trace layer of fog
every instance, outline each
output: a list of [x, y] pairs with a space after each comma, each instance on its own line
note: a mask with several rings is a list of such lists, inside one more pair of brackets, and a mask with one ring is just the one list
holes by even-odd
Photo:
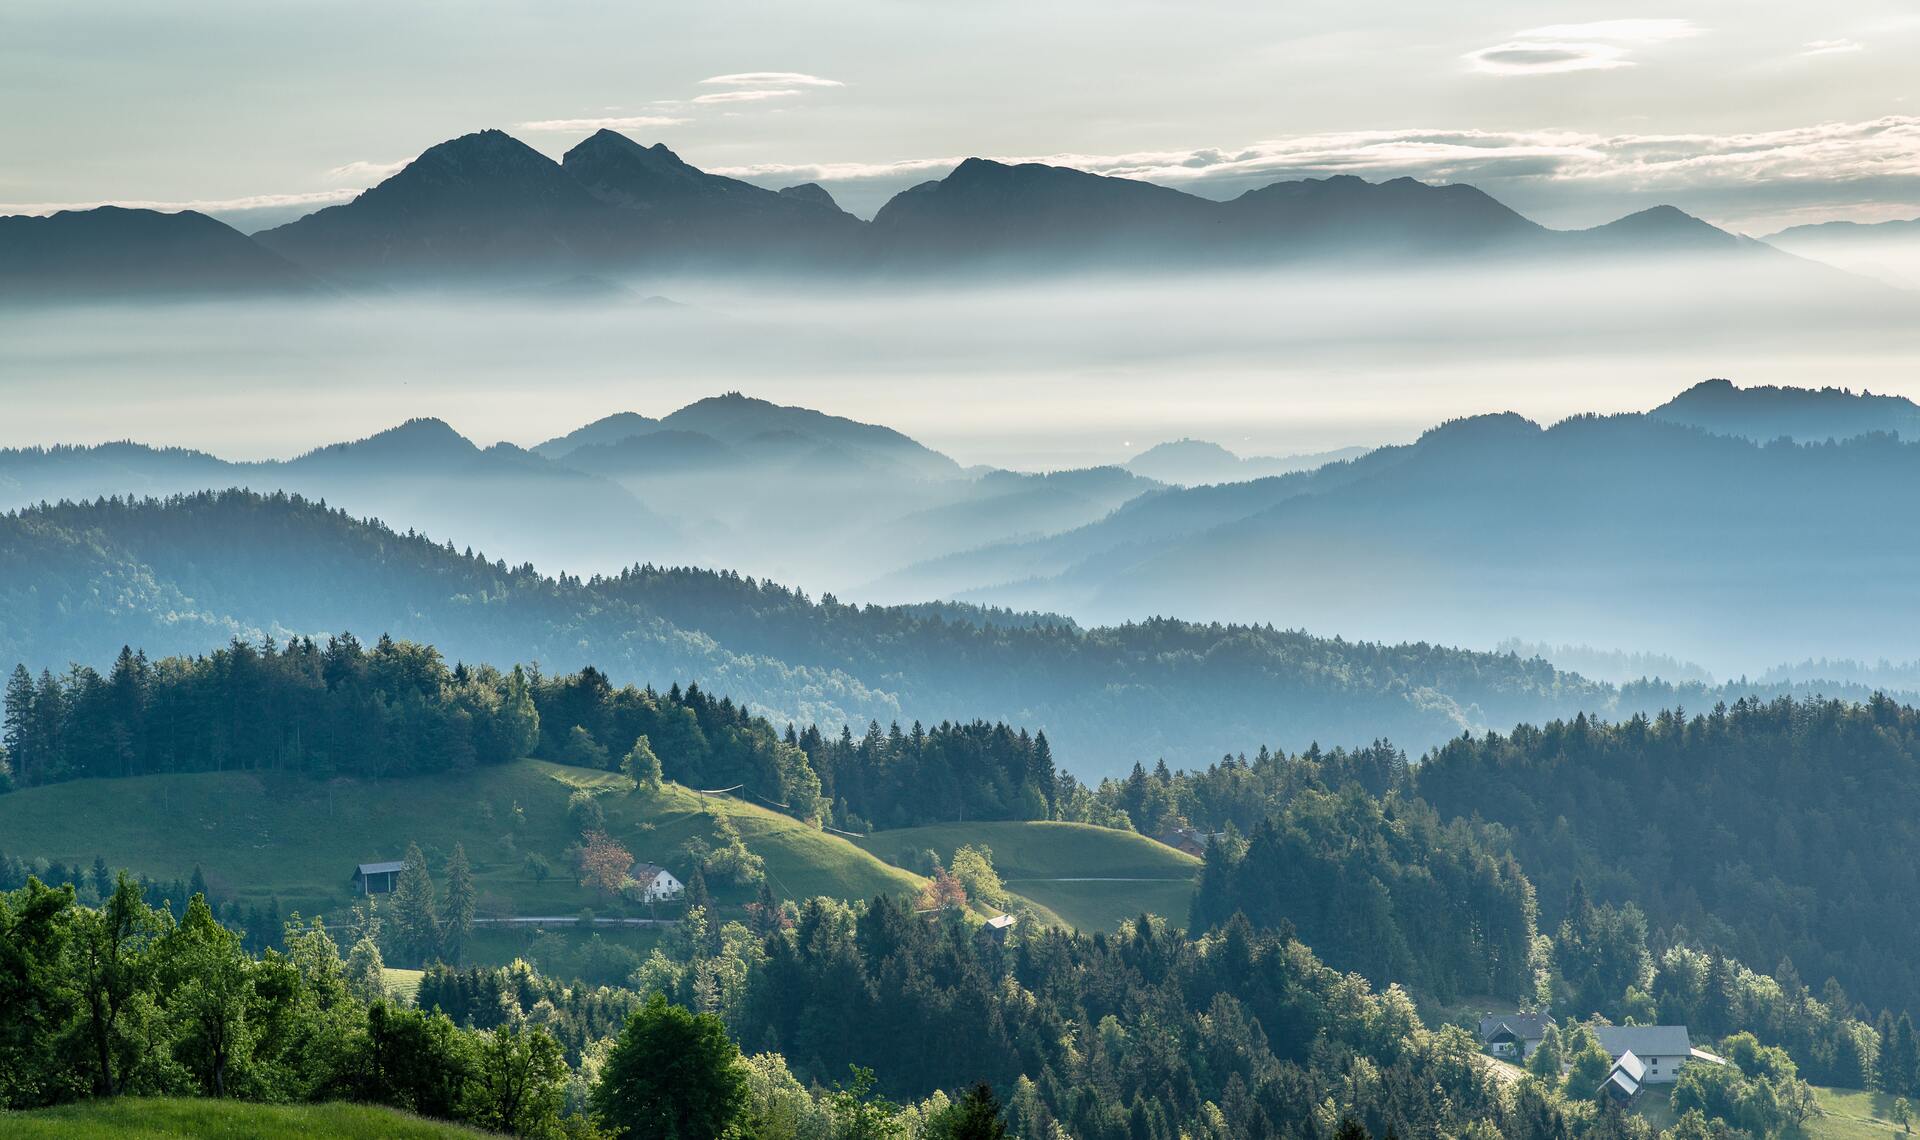
[[1279, 454], [1405, 440], [1441, 419], [1497, 409], [1549, 420], [1577, 412], [1646, 408], [1708, 375], [1749, 383], [1834, 384], [1920, 394], [1915, 296], [1781, 264], [1653, 265], [1598, 271], [1588, 264], [1522, 271], [1051, 281], [996, 287], [857, 289], [826, 281], [756, 288], [658, 280], [641, 286], [683, 303], [398, 297], [296, 302], [0, 311], [0, 446], [129, 438], [202, 448], [235, 458], [282, 456], [421, 416], [441, 417], [472, 438], [532, 443], [618, 409], [656, 414], [728, 388], [895, 427], [965, 462], [1051, 469], [1117, 461], [1153, 443], [1186, 435], [1218, 441], [1244, 454]]

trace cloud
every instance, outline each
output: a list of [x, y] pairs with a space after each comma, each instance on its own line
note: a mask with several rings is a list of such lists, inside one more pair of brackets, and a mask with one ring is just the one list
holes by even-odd
[[1469, 52], [1465, 57], [1479, 72], [1503, 75], [1530, 75], [1595, 70], [1609, 70], [1636, 66], [1627, 56], [1627, 49], [1614, 44], [1536, 41], [1513, 41]]
[[1799, 54], [1806, 56], [1812, 56], [1855, 53], [1864, 51], [1864, 45], [1854, 40], [1841, 38], [1810, 41], [1803, 45], [1803, 49]]
[[316, 207], [336, 204], [350, 200], [361, 192], [361, 188], [343, 188], [333, 190], [292, 194], [272, 194], [213, 200], [168, 201], [132, 199], [110, 199], [84, 202], [0, 204], [0, 216], [19, 215], [49, 215], [57, 212], [87, 210], [107, 206], [152, 210], [165, 213], [192, 211], [209, 214], [219, 214], [253, 210]]
[[700, 81], [704, 85], [713, 85], [743, 87], [765, 86], [782, 87], [840, 87], [846, 85], [840, 81], [798, 72], [747, 72], [708, 77]]
[[690, 121], [684, 118], [667, 116], [627, 116], [623, 117], [581, 118], [530, 121], [516, 124], [516, 129], [533, 132], [563, 132], [594, 131], [605, 129], [618, 131], [660, 128], [681, 125]]
[[[1550, 189], [1557, 198], [1578, 187], [1617, 201], [1640, 194], [1843, 194], [1848, 185], [1865, 188], [1920, 187], [1920, 114], [1734, 134], [1613, 134], [1552, 130], [1411, 129], [1324, 133], [1261, 141], [1235, 148], [1210, 147], [1114, 154], [1001, 155], [1000, 161], [1045, 163], [1164, 184], [1220, 198], [1280, 180], [1355, 174], [1375, 181], [1404, 176], [1430, 182], [1469, 182], [1495, 191], [1520, 186]], [[770, 164], [717, 168], [715, 172], [752, 181], [902, 185], [942, 176], [959, 164], [959, 156], [876, 163]]]
[[356, 161], [332, 168], [326, 172], [329, 179], [364, 186], [380, 181], [404, 168], [412, 159], [405, 159], [386, 163], [363, 161]]
[[1520, 31], [1513, 40], [1468, 52], [1464, 57], [1476, 72], [1504, 76], [1553, 74], [1582, 71], [1613, 70], [1637, 66], [1630, 54], [1635, 46], [1688, 38], [1702, 33], [1703, 29], [1688, 19], [1646, 18], [1549, 25]]
[[795, 97], [802, 94], [802, 90], [791, 88], [757, 88], [733, 90], [703, 94], [695, 97], [690, 101], [698, 105], [747, 103]]

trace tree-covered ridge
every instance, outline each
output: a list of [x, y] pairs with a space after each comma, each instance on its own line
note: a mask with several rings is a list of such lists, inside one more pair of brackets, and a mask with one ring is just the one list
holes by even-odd
[[1385, 734], [1416, 743], [1438, 742], [1467, 729], [1608, 707], [1612, 691], [1538, 662], [1422, 644], [1380, 645], [1257, 626], [1206, 625], [1163, 619], [1094, 630], [949, 607], [854, 607], [726, 573], [639, 568], [606, 580], [543, 576], [286, 496], [231, 491], [138, 502], [109, 500], [45, 506], [0, 517], [0, 660], [58, 669], [73, 660], [104, 668], [118, 645], [139, 645], [156, 655], [201, 653], [228, 640], [320, 636], [343, 629], [380, 630], [437, 646], [450, 659], [539, 662], [551, 673], [596, 666], [621, 684], [671, 676], [726, 695], [775, 720], [830, 726], [981, 718], [1045, 729], [1059, 761], [1097, 776], [1162, 756], [1193, 762], [1245, 740], [1362, 740]]
[[1426, 804], [1390, 797], [1383, 803], [1351, 783], [1341, 793], [1304, 792], [1281, 813], [1258, 824], [1244, 843], [1233, 837], [1211, 845], [1192, 912], [1195, 928], [1207, 930], [1243, 913], [1259, 927], [1290, 928], [1330, 963], [1382, 982], [1400, 982], [1445, 1004], [1472, 994], [1524, 996], [1536, 990], [1536, 908], [1533, 889], [1515, 861], [1461, 823], [1445, 828]]
[[955, 819], [1045, 819], [1053, 813], [1056, 775], [1045, 735], [980, 721], [880, 735], [876, 725], [857, 743], [843, 727], [837, 740], [813, 726], [782, 732], [732, 699], [673, 683], [664, 691], [613, 684], [595, 668], [548, 677], [535, 668], [447, 665], [435, 649], [382, 636], [371, 648], [346, 633], [320, 642], [298, 637], [281, 646], [238, 641], [204, 656], [159, 659], [124, 648], [105, 675], [85, 665], [35, 677], [21, 664], [7, 677], [0, 733], [0, 789], [74, 779], [225, 770], [299, 772], [316, 778], [414, 776], [463, 771], [532, 756], [615, 771], [648, 756], [661, 777], [694, 787], [726, 787], [801, 819], [864, 829], [873, 818], [910, 824]]
[[1920, 1005], [1920, 976], [1908, 950], [1920, 936], [1911, 911], [1891, 901], [1913, 897], [1920, 884], [1920, 868], [1904, 856], [1920, 839], [1920, 711], [1879, 696], [1859, 705], [1833, 701], [1743, 701], [1690, 717], [1676, 711], [1609, 724], [1584, 717], [1448, 743], [1416, 770], [1417, 791], [1443, 815], [1500, 824], [1547, 904], [1558, 905], [1578, 877], [1597, 898], [1637, 904], [1656, 928], [1678, 931], [1750, 962], [1792, 961], [1807, 978], [1839, 977], [1859, 999], [1896, 1008]]

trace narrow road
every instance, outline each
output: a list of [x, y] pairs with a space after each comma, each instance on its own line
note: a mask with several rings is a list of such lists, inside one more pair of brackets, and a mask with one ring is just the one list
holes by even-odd
[[[516, 916], [501, 918], [477, 918], [473, 920], [475, 926], [523, 926], [578, 925], [581, 921], [578, 915], [568, 916]], [[645, 918], [605, 918], [597, 917], [592, 920], [594, 926], [625, 927], [645, 927], [654, 926], [669, 927], [677, 925], [680, 920]]]

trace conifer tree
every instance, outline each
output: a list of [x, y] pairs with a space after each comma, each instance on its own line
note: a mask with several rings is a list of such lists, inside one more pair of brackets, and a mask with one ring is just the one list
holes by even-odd
[[441, 940], [442, 946], [448, 961], [458, 963], [473, 926], [477, 897], [470, 867], [461, 844], [457, 843], [447, 866], [446, 905]]
[[410, 964], [425, 961], [438, 951], [439, 928], [434, 887], [425, 857], [416, 843], [411, 843], [394, 892], [393, 913], [397, 952]]

